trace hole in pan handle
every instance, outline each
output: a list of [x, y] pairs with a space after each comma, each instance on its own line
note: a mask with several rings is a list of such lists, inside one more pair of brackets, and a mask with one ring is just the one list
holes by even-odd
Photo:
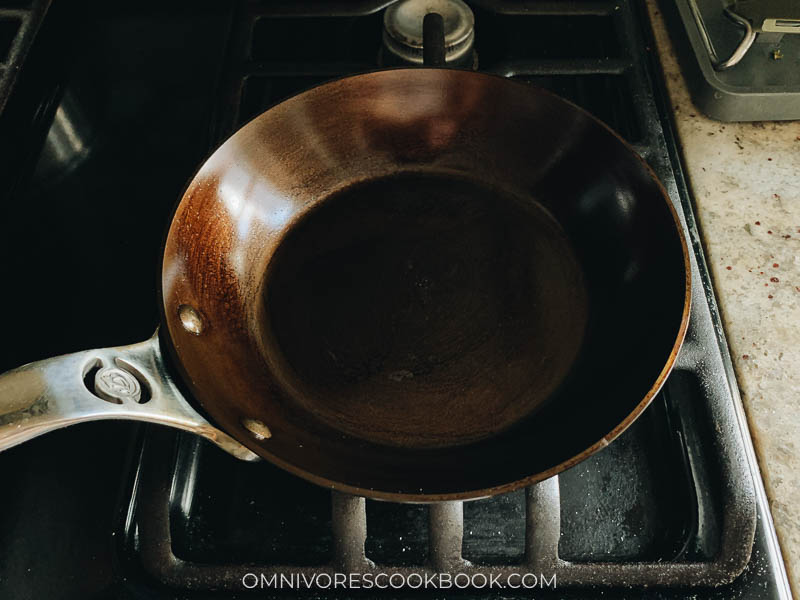
[[258, 459], [257, 455], [210, 423], [191, 406], [179, 391], [165, 366], [157, 333], [145, 342], [126, 346], [84, 351], [33, 362], [0, 375], [0, 452], [48, 432], [78, 423], [106, 419], [125, 419], [155, 423], [176, 428], [202, 436], [237, 458], [250, 461]]

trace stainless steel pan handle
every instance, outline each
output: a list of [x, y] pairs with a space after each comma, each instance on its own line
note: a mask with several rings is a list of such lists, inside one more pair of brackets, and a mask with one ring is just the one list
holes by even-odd
[[134, 345], [78, 352], [28, 364], [0, 375], [0, 452], [50, 431], [78, 423], [104, 419], [126, 419], [150, 422], [174, 427], [202, 436], [239, 459], [258, 460], [257, 455], [211, 424], [192, 407], [181, 394], [165, 367], [157, 334], [150, 339]]

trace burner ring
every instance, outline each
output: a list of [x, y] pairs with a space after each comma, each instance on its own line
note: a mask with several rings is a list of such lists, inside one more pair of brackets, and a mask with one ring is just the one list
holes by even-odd
[[474, 59], [473, 47], [474, 43], [474, 16], [471, 9], [461, 0], [402, 0], [386, 8], [384, 15], [383, 43], [388, 64], [423, 64], [423, 19], [427, 13], [438, 13], [444, 18], [445, 57], [447, 65], [460, 66], [472, 66]]

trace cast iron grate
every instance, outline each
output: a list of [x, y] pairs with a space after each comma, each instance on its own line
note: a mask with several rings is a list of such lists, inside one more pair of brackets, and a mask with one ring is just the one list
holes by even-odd
[[35, 0], [28, 2], [4, 2], [0, 0], [0, 113], [2, 113], [28, 51], [50, 5], [50, 0]]

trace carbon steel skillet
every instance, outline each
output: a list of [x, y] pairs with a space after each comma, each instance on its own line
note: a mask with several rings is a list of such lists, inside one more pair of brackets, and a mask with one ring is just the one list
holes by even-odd
[[361, 495], [400, 501], [429, 501], [473, 498], [504, 492], [542, 480], [582, 460], [611, 442], [645, 409], [670, 372], [688, 323], [690, 280], [687, 247], [677, 215], [654, 173], [616, 134], [581, 109], [541, 89], [481, 73], [417, 67], [376, 72], [326, 83], [274, 106], [233, 135], [199, 169], [177, 207], [165, 243], [162, 270], [162, 334], [138, 345], [77, 353], [24, 366], [0, 376], [0, 450], [54, 429], [90, 419], [127, 418], [169, 425], [199, 434], [241, 459], [264, 458], [314, 482]]

